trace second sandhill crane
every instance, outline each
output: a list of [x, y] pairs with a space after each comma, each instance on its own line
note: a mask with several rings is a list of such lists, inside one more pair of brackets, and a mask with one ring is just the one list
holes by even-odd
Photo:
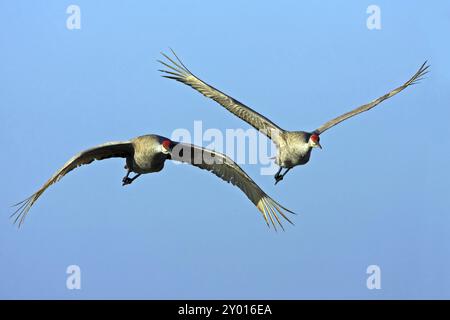
[[[310, 132], [306, 131], [290, 131], [282, 129], [270, 120], [239, 101], [215, 88], [194, 75], [183, 63], [172, 50], [174, 59], [163, 53], [161, 54], [168, 60], [159, 62], [169, 69], [159, 71], [163, 72], [164, 77], [176, 80], [189, 86], [196, 90], [205, 96], [217, 102], [229, 111], [255, 128], [272, 140], [275, 144], [277, 148], [277, 153], [275, 163], [279, 166], [279, 170], [275, 175], [275, 184], [282, 180], [287, 173], [295, 166], [308, 163], [313, 148], [322, 148], [320, 141], [320, 135], [332, 127], [349, 118], [361, 113], [369, 110], [400, 92], [409, 86], [418, 83], [427, 72], [429, 67], [426, 61], [418, 70], [407, 82], [382, 96], [370, 102], [337, 117], [327, 122], [318, 128]], [[284, 173], [281, 172], [284, 167]]]

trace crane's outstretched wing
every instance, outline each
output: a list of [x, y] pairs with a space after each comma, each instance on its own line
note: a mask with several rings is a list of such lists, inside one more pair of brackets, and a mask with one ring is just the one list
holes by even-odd
[[48, 187], [58, 181], [70, 171], [82, 165], [86, 165], [96, 160], [102, 160], [108, 158], [118, 157], [125, 158], [133, 155], [134, 151], [131, 140], [124, 142], [109, 142], [84, 151], [74, 156], [49, 179], [38, 191], [26, 199], [16, 204], [18, 208], [10, 217], [15, 217], [14, 223], [19, 222], [19, 227], [23, 222], [28, 212], [32, 206]]
[[165, 62], [158, 60], [158, 61], [170, 70], [158, 70], [168, 75], [162, 75], [164, 77], [176, 80], [189, 86], [196, 90], [205, 96], [212, 99], [221, 105], [229, 111], [255, 128], [265, 135], [273, 140], [277, 144], [277, 138], [284, 130], [265, 117], [233, 98], [206, 83], [191, 73], [172, 50], [172, 52], [178, 62], [163, 53], [160, 53], [169, 61]]
[[270, 227], [269, 220], [276, 231], [276, 222], [284, 229], [279, 217], [279, 214], [290, 223], [293, 224], [285, 214], [284, 211], [294, 214], [295, 213], [285, 208], [270, 197], [230, 158], [220, 153], [190, 144], [179, 143], [175, 143], [170, 154], [170, 159], [190, 164], [199, 168], [207, 170], [213, 173], [218, 177], [227, 182], [231, 183], [241, 189], [246, 195], [255, 205], [262, 214], [268, 226]]
[[418, 71], [413, 75], [414, 76], [401, 86], [378, 98], [367, 104], [361, 106], [334, 119], [329, 121], [314, 131], [316, 134], [320, 134], [343, 121], [358, 114], [369, 110], [376, 106], [383, 101], [395, 95], [403, 90], [409, 86], [418, 83], [428, 71], [429, 65], [427, 65], [427, 61], [425, 61]]

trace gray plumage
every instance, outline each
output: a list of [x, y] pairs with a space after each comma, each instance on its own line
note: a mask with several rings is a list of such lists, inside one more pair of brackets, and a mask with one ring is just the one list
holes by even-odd
[[157, 61], [172, 70], [158, 70], [167, 74], [164, 77], [179, 81], [190, 86], [205, 96], [214, 100], [238, 117], [245, 121], [268, 137], [277, 140], [272, 136], [285, 131], [262, 115], [235, 99], [229, 96], [217, 89], [204, 82], [192, 74], [176, 55], [172, 50], [178, 62], [175, 61], [164, 53], [161, 54], [173, 65], [160, 60]]
[[[426, 61], [413, 76], [405, 83], [401, 86], [378, 98], [367, 104], [363, 105], [327, 122], [312, 132], [300, 131], [288, 131], [281, 128], [268, 119], [237, 100], [208, 84], [196, 76], [189, 70], [172, 50], [174, 59], [163, 53], [162, 54], [167, 60], [166, 62], [159, 60], [158, 61], [170, 70], [158, 70], [164, 73], [163, 77], [170, 78], [185, 84], [191, 87], [207, 97], [217, 102], [229, 111], [249, 124], [273, 140], [277, 148], [277, 154], [275, 162], [281, 167], [275, 176], [276, 183], [282, 180], [284, 176], [290, 169], [296, 166], [305, 164], [309, 161], [312, 148], [317, 147], [321, 148], [319, 136], [328, 129], [351, 117], [371, 109], [385, 100], [395, 95], [411, 85], [418, 83], [428, 71], [429, 66]], [[280, 174], [282, 167], [286, 169], [284, 174]]]
[[[166, 160], [173, 160], [183, 162], [211, 172], [221, 179], [238, 187], [261, 212], [268, 226], [272, 225], [276, 230], [276, 224], [283, 228], [280, 216], [292, 224], [285, 212], [293, 213], [271, 198], [232, 160], [223, 154], [194, 145], [174, 142], [164, 137], [156, 135], [144, 135], [128, 141], [106, 143], [82, 152], [74, 156], [61, 168], [34, 194], [17, 204], [18, 208], [11, 216], [21, 225], [32, 206], [48, 187], [55, 183], [72, 170], [82, 165], [89, 164], [95, 160], [100, 160], [118, 157], [126, 159], [126, 168], [128, 172], [123, 181], [124, 185], [132, 183], [137, 177], [143, 174], [162, 171]], [[137, 174], [132, 180], [128, 176], [132, 172]]]
[[369, 110], [376, 106], [385, 100], [390, 98], [403, 90], [409, 86], [419, 83], [419, 81], [423, 79], [423, 76], [429, 72], [428, 70], [429, 66], [426, 60], [421, 66], [417, 72], [406, 82], [402, 85], [380, 97], [367, 104], [361, 106], [348, 112], [329, 121], [324, 124], [314, 131], [315, 133], [320, 134], [324, 132], [330, 128], [349, 118], [361, 113]]

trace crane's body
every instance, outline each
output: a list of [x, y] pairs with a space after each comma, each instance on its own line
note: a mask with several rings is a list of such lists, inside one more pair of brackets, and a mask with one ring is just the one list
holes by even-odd
[[156, 135], [145, 135], [132, 139], [131, 141], [134, 150], [133, 154], [126, 158], [126, 168], [135, 173], [140, 174], [144, 174], [158, 172], [164, 168], [164, 164], [168, 157], [168, 155], [161, 152], [160, 144], [164, 143], [162, 142], [169, 139]]
[[308, 142], [311, 135], [312, 134], [307, 132], [301, 131], [285, 131], [279, 136], [278, 143], [277, 154], [275, 162], [278, 166], [285, 168], [292, 168], [298, 165], [302, 165], [306, 164], [310, 160], [311, 152], [313, 148]]

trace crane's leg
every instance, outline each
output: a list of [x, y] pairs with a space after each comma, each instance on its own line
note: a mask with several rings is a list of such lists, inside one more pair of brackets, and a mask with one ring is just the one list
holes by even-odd
[[122, 185], [124, 186], [130, 184], [142, 174], [136, 174], [133, 178], [129, 178], [130, 172], [131, 174], [131, 170], [128, 170], [126, 175], [122, 180], [123, 184]]
[[282, 170], [282, 168], [281, 166], [277, 172], [274, 177], [276, 178], [279, 177]]
[[287, 168], [285, 172], [281, 175], [280, 176], [281, 169], [281, 167], [279, 171], [275, 176], [275, 186], [279, 181], [283, 180], [284, 176], [289, 172], [291, 168]]
[[280, 174], [282, 170], [282, 167], [280, 167], [276, 174], [275, 173], [274, 177], [276, 181], [275, 184], [278, 182], [281, 176]]

